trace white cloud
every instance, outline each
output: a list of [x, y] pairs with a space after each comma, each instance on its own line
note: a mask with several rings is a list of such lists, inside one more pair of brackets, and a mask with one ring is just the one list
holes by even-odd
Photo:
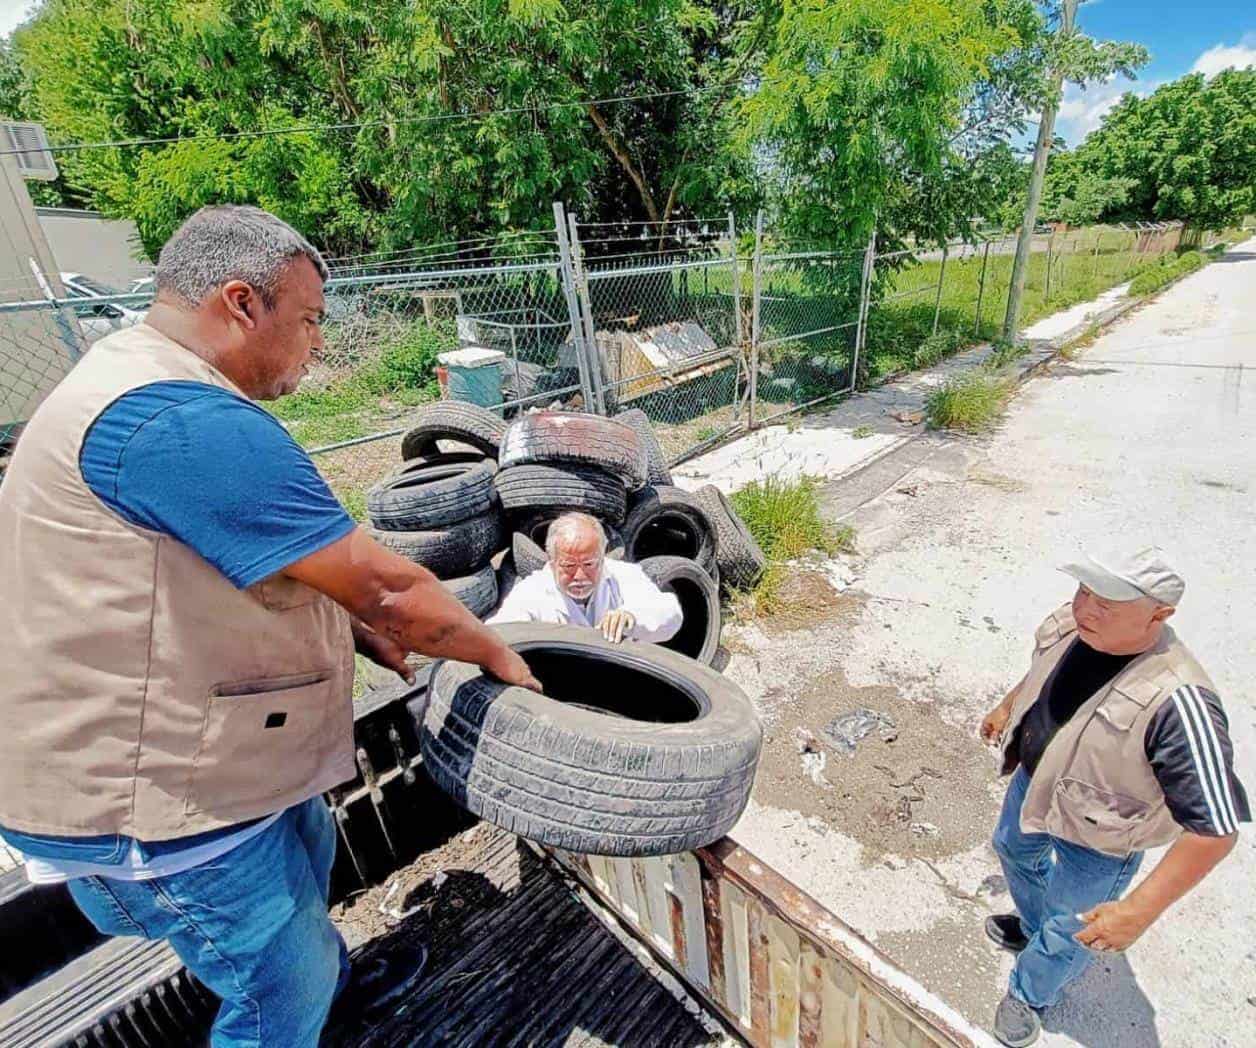
[[27, 19], [37, 0], [0, 0], [0, 36], [6, 35]]
[[1137, 90], [1127, 78], [1117, 77], [1082, 89], [1073, 83], [1066, 84], [1057, 114], [1056, 132], [1071, 146], [1076, 145], [1089, 133], [1099, 127], [1103, 118], [1119, 101], [1125, 93], [1133, 92], [1141, 96], [1154, 89], [1154, 85], [1140, 85]]
[[1197, 59], [1191, 69], [1192, 73], [1202, 73], [1209, 79], [1225, 69], [1232, 68], [1241, 69], [1256, 66], [1256, 33], [1246, 33], [1237, 45], [1219, 44], [1202, 53]]

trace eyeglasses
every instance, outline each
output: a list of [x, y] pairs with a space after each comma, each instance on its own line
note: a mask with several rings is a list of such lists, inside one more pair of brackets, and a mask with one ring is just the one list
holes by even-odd
[[557, 568], [564, 573], [569, 574], [574, 572], [580, 568], [584, 568], [587, 571], [591, 572], [596, 570], [602, 562], [602, 557], [579, 561], [565, 560], [560, 560], [556, 562]]

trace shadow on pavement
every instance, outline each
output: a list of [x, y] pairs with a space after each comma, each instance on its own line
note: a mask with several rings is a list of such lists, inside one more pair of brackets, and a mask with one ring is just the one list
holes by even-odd
[[1242, 262], [1256, 260], [1256, 252], [1246, 251], [1236, 251], [1234, 252], [1228, 252], [1215, 260], [1210, 264], [1229, 264]]
[[1123, 954], [1096, 960], [1081, 979], [1069, 986], [1061, 1003], [1043, 1014], [1043, 1028], [1050, 1033], [1061, 1033], [1085, 1048], [1160, 1048], [1161, 1042], [1156, 1026], [1156, 1011], [1140, 986], [1127, 958]]

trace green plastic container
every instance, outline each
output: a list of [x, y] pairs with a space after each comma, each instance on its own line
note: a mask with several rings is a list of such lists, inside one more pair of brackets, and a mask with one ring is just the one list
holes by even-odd
[[448, 372], [448, 393], [449, 399], [471, 403], [484, 407], [494, 407], [502, 403], [502, 366], [507, 356], [500, 351], [473, 346], [441, 354], [437, 359]]

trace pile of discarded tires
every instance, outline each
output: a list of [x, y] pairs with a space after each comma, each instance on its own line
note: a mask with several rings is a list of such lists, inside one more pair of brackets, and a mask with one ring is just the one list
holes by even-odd
[[[754, 584], [766, 564], [763, 554], [722, 493], [710, 485], [692, 494], [673, 485], [662, 449], [644, 412], [632, 409], [610, 419], [583, 413], [545, 411], [522, 415], [508, 425], [492, 412], [465, 403], [445, 401], [426, 407], [403, 441], [403, 467], [369, 492], [366, 504], [380, 542], [432, 570], [476, 615], [487, 616], [517, 581], [546, 565], [545, 544], [549, 527], [562, 514], [575, 510], [599, 518], [608, 536], [608, 556], [639, 564], [657, 585], [678, 595], [684, 614], [684, 627], [667, 646], [709, 665], [717, 650], [720, 631], [720, 589], [744, 589]], [[444, 450], [438, 441], [453, 441], [469, 450]]]
[[[505, 548], [508, 536], [495, 485], [497, 452], [507, 425], [497, 416], [476, 406], [453, 401], [442, 401], [425, 407], [416, 425], [403, 437], [403, 465], [368, 491], [366, 502], [375, 538], [386, 547], [432, 571], [459, 600], [480, 618], [490, 614], [499, 601], [498, 578], [492, 560]], [[440, 441], [457, 443], [461, 450], [443, 450]]]

